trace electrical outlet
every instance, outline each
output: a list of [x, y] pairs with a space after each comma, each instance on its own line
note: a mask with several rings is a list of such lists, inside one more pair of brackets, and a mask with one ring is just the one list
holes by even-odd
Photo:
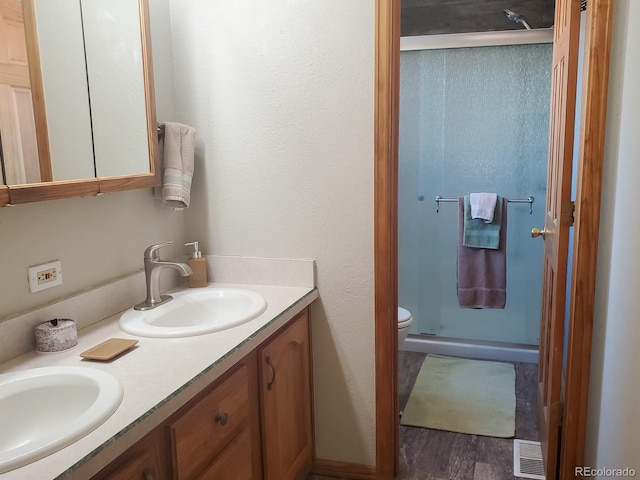
[[40, 285], [47, 283], [57, 281], [57, 268], [50, 268], [50, 269], [37, 272], [37, 284]]
[[32, 293], [63, 284], [62, 277], [61, 261], [54, 261], [28, 268], [28, 276], [30, 291]]

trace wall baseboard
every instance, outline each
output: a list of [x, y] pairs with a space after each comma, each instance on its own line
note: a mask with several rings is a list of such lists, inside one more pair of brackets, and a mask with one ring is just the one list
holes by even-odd
[[316, 459], [314, 466], [312, 469], [312, 474], [340, 478], [344, 478], [356, 480], [372, 480], [376, 478], [376, 472], [375, 467], [371, 466], [328, 460]]

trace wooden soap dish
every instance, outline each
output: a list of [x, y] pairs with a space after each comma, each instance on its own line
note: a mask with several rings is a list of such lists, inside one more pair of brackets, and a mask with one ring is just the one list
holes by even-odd
[[112, 359], [121, 353], [129, 349], [138, 343], [138, 340], [117, 338], [111, 338], [81, 353], [80, 356], [86, 359], [104, 361]]

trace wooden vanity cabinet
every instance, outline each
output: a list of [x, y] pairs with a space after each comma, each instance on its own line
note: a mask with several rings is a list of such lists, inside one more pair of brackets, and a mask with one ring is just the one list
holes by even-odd
[[186, 404], [149, 434], [97, 474], [92, 480], [283, 480], [305, 479], [310, 471], [313, 463], [313, 443], [310, 344], [308, 310], [304, 311], [240, 361], [221, 377]]
[[141, 440], [102, 470], [96, 475], [92, 477], [92, 480], [167, 480], [171, 478], [169, 472], [169, 453], [166, 445], [164, 433], [162, 429], [156, 429]]
[[308, 315], [305, 311], [259, 351], [260, 365], [260, 390], [264, 476], [265, 480], [292, 480], [306, 478], [312, 466], [313, 458], [313, 446], [310, 349], [310, 341]]

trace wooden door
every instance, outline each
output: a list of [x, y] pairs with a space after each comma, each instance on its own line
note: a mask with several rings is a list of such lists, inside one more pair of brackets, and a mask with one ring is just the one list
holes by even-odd
[[24, 19], [22, 3], [14, 0], [0, 0], [0, 76], [3, 80], [3, 82], [14, 86], [24, 87], [28, 88], [30, 85], [29, 80], [28, 59], [24, 25]]
[[551, 108], [545, 225], [541, 235], [544, 240], [543, 275], [539, 364], [538, 405], [538, 423], [547, 479], [556, 479], [558, 466], [560, 429], [563, 415], [561, 386], [566, 287], [569, 231], [573, 217], [571, 198], [571, 180], [573, 153], [579, 37], [580, 3], [573, 0], [556, 0], [552, 77]]
[[266, 346], [260, 351], [260, 384], [262, 419], [262, 436], [264, 475], [265, 480], [292, 480], [305, 478], [311, 469], [313, 458], [313, 443], [311, 409], [310, 346], [309, 337], [308, 314], [304, 313]]
[[28, 60], [22, 3], [14, 0], [0, 0], [0, 142], [6, 182], [9, 185], [40, 182], [40, 170], [34, 113], [32, 103]]

